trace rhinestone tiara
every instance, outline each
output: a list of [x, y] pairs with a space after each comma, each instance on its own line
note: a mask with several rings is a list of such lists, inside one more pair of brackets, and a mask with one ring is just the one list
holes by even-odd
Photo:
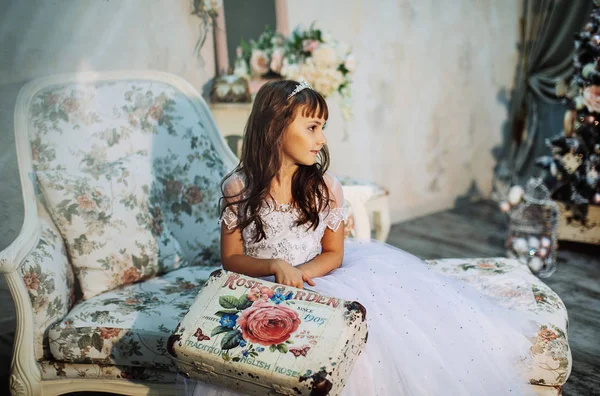
[[288, 99], [292, 97], [306, 88], [313, 89], [305, 80], [301, 80], [299, 84], [297, 84], [294, 90], [288, 97]]

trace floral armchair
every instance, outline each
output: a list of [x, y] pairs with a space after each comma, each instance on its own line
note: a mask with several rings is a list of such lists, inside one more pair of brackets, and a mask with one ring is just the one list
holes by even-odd
[[[60, 75], [36, 80], [24, 87], [17, 100], [15, 112], [15, 133], [25, 212], [24, 226], [16, 240], [0, 254], [0, 272], [4, 273], [17, 309], [17, 325], [11, 372], [12, 395], [51, 395], [88, 390], [127, 394], [175, 394], [175, 368], [166, 350], [166, 342], [211, 272], [219, 265], [217, 206], [220, 179], [238, 162], [220, 135], [205, 102], [193, 88], [178, 77], [164, 73], [147, 71]], [[527, 312], [540, 324], [540, 334], [532, 334], [532, 357], [526, 364], [527, 377], [541, 392], [553, 391], [567, 380], [571, 363], [566, 334], [567, 323], [565, 307], [555, 294], [517, 263], [507, 259], [483, 260], [432, 260], [431, 268], [462, 279], [499, 298]], [[353, 210], [365, 218], [365, 194], [347, 183], [344, 193]], [[364, 238], [371, 234], [359, 220], [355, 229], [348, 227], [349, 233]], [[525, 287], [516, 290], [510, 283], [518, 278]], [[533, 292], [527, 301], [526, 288]]]

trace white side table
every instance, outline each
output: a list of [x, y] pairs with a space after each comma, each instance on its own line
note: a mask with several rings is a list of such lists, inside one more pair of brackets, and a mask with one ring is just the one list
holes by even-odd
[[372, 182], [364, 181], [355, 178], [342, 176], [337, 176], [342, 186], [345, 200], [352, 206], [356, 230], [356, 239], [369, 239], [372, 237], [371, 232], [374, 231], [374, 238], [381, 241], [385, 242], [389, 234], [391, 227], [391, 222], [389, 206], [389, 192], [380, 186]]

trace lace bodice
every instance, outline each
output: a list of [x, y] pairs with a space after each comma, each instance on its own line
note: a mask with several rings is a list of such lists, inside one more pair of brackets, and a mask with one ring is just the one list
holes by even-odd
[[[343, 205], [343, 197], [340, 183], [330, 175], [326, 180], [330, 189], [330, 193], [335, 199], [335, 203], [331, 204], [329, 208], [320, 213], [320, 221], [316, 229], [310, 228], [308, 224], [300, 226], [296, 225], [299, 212], [297, 208], [292, 208], [288, 205], [264, 203], [259, 213], [263, 222], [266, 238], [257, 243], [252, 240], [256, 227], [252, 224], [242, 231], [242, 236], [245, 255], [257, 258], [280, 258], [293, 265], [299, 265], [312, 259], [321, 252], [321, 240], [327, 227], [336, 231], [347, 217], [346, 210]], [[237, 214], [228, 206], [222, 218], [228, 229], [234, 229], [238, 223]]]

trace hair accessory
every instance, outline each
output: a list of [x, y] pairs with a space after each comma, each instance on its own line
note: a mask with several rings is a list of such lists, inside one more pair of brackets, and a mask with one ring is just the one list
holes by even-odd
[[298, 83], [296, 87], [294, 90], [288, 97], [288, 99], [292, 97], [306, 88], [313, 89], [305, 80], [301, 80], [299, 84]]

